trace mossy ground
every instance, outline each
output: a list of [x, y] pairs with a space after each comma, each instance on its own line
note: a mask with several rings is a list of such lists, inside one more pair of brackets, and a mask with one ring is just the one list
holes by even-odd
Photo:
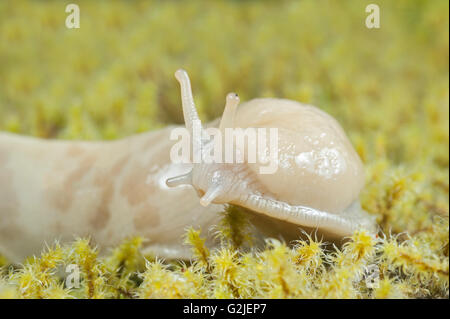
[[[197, 256], [191, 264], [145, 261], [139, 250], [142, 239], [131, 239], [102, 259], [84, 238], [62, 247], [57, 245], [37, 259], [30, 258], [21, 268], [9, 268], [6, 261], [1, 262], [0, 297], [51, 298], [155, 297], [216, 298], [226, 297], [335, 298], [386, 298], [449, 297], [449, 160], [448, 1], [377, 1], [381, 10], [381, 29], [367, 29], [365, 8], [371, 1], [349, 1], [122, 1], [77, 1], [81, 10], [81, 29], [65, 29], [65, 2], [1, 1], [0, 9], [0, 129], [47, 138], [76, 139], [113, 139], [182, 121], [178, 89], [172, 73], [181, 66], [189, 71], [201, 117], [206, 120], [222, 114], [225, 94], [236, 90], [244, 101], [254, 97], [283, 97], [317, 105], [335, 117], [345, 129], [367, 168], [367, 183], [361, 196], [363, 208], [375, 216], [385, 235], [375, 239], [357, 232], [343, 248], [329, 248], [313, 239], [300, 242], [292, 249], [277, 240], [269, 240], [264, 251], [245, 251], [240, 248], [248, 240], [236, 224], [245, 224], [245, 213], [231, 207], [221, 227], [223, 248], [211, 251], [204, 248], [199, 230], [189, 229], [186, 238]], [[71, 262], [80, 265], [82, 280], [80, 289], [67, 289], [57, 269]], [[367, 281], [369, 268], [379, 273], [378, 285], [373, 286]]]

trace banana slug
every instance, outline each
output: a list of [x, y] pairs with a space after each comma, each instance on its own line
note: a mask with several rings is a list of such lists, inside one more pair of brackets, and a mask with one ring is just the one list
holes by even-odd
[[[332, 238], [343, 238], [361, 227], [375, 233], [375, 221], [359, 206], [358, 195], [364, 184], [364, 172], [362, 163], [338, 122], [326, 113], [312, 106], [288, 100], [268, 98], [251, 100], [238, 106], [239, 97], [229, 93], [219, 127], [276, 127], [278, 131], [278, 170], [273, 174], [259, 174], [260, 163], [172, 163], [169, 154], [175, 142], [169, 138], [174, 126], [113, 141], [97, 142], [49, 140], [0, 132], [0, 252], [13, 262], [20, 262], [26, 257], [40, 252], [46, 243], [71, 241], [75, 237], [89, 236], [102, 249], [116, 245], [126, 237], [137, 235], [147, 238], [144, 251], [166, 258], [190, 258], [189, 248], [181, 244], [187, 225], [209, 229], [219, 222], [219, 213], [227, 203], [249, 208], [251, 220], [262, 236], [283, 236], [288, 239], [297, 237], [302, 229], [317, 230]], [[182, 105], [186, 128], [192, 131], [194, 121], [200, 122], [196, 110], [187, 73], [179, 69], [175, 74], [181, 86]], [[211, 246], [216, 243], [212, 235], [208, 233], [207, 242]], [[216, 120], [208, 126], [218, 125]]]

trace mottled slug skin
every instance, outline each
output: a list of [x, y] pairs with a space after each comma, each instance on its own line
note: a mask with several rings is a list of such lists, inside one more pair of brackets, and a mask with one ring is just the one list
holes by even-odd
[[114, 246], [127, 236], [141, 235], [148, 239], [144, 250], [168, 258], [187, 258], [189, 254], [188, 248], [181, 244], [185, 228], [190, 225], [200, 226], [205, 230], [217, 223], [219, 217], [217, 213], [223, 209], [223, 205], [212, 205], [206, 208], [198, 204], [198, 198], [194, 189], [187, 186], [168, 189], [165, 182], [168, 177], [184, 172], [190, 168], [179, 164], [171, 164], [169, 157], [170, 148], [175, 141], [169, 141], [170, 127], [161, 130], [138, 135], [113, 142], [78, 142], [50, 141], [4, 133], [0, 133], [0, 252], [12, 261], [19, 262], [28, 256], [40, 253], [45, 243], [52, 244], [56, 239], [63, 242], [72, 240], [77, 236], [90, 236], [95, 244], [102, 248]]

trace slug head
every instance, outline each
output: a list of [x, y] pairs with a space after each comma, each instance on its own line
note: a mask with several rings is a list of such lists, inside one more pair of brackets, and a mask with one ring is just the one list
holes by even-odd
[[[205, 206], [211, 203], [230, 203], [245, 207], [262, 214], [301, 226], [320, 228], [337, 235], [348, 235], [354, 230], [361, 227], [373, 230], [373, 221], [361, 216], [352, 208], [364, 183], [364, 173], [362, 163], [339, 124], [330, 116], [314, 107], [283, 99], [253, 99], [238, 108], [239, 98], [234, 92], [227, 95], [225, 107], [218, 130], [223, 133], [219, 138], [209, 139], [206, 130], [202, 128], [195, 107], [188, 75], [184, 70], [178, 70], [175, 74], [181, 86], [183, 111], [186, 127], [191, 134], [193, 145], [202, 145], [197, 155], [202, 161], [193, 163], [192, 170], [187, 174], [168, 179], [167, 184], [172, 187], [183, 184], [190, 184], [197, 190], [201, 204]], [[202, 160], [219, 146], [224, 146], [225, 152], [230, 142], [225, 140], [227, 128], [242, 128], [277, 129], [275, 158], [270, 158], [277, 168], [269, 174], [262, 174], [262, 169], [268, 165], [260, 161], [249, 161], [248, 148], [259, 143], [254, 136], [248, 134], [244, 144], [231, 144], [233, 151], [240, 155], [241, 161], [225, 162], [220, 163]], [[201, 134], [193, 134], [196, 122], [200, 126]], [[273, 154], [264, 151], [265, 156]]]

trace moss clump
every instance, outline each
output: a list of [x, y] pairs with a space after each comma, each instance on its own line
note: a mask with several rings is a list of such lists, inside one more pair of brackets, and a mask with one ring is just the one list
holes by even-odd
[[[377, 218], [385, 237], [374, 240], [363, 233], [355, 233], [349, 243], [340, 249], [332, 249], [311, 238], [291, 248], [276, 240], [269, 240], [264, 251], [254, 252], [242, 228], [246, 223], [236, 208], [231, 208], [217, 230], [223, 244], [220, 249], [209, 251], [204, 247], [200, 230], [189, 230], [185, 240], [193, 246], [195, 258], [191, 264], [166, 264], [161, 261], [146, 262], [139, 252], [140, 239], [130, 239], [107, 257], [99, 258], [86, 239], [77, 240], [72, 245], [54, 246], [39, 258], [31, 258], [20, 268], [10, 268], [6, 260], [1, 259], [0, 296], [5, 297], [44, 298], [53, 297], [120, 298], [143, 297], [202, 297], [371, 298], [448, 297], [449, 201], [448, 1], [378, 1], [381, 11], [381, 29], [366, 29], [365, 1], [217, 1], [207, 2], [127, 1], [78, 1], [81, 11], [81, 28], [73, 31], [65, 28], [64, 2], [0, 2], [0, 53], [0, 129], [47, 138], [76, 139], [113, 139], [183, 121], [177, 84], [173, 77], [173, 71], [181, 67], [189, 70], [202, 119], [213, 119], [222, 113], [225, 94], [236, 90], [244, 101], [254, 97], [275, 96], [317, 105], [335, 117], [345, 129], [367, 167], [366, 186], [361, 194], [362, 206]], [[70, 263], [79, 263], [82, 282], [78, 289], [68, 289], [61, 278], [59, 269]], [[366, 280], [374, 270], [380, 278], [376, 287]]]
[[[62, 246], [56, 245], [38, 257], [28, 261], [19, 269], [4, 269], [0, 281], [0, 297], [5, 298], [237, 298], [385, 298], [448, 297], [448, 257], [438, 257], [439, 253], [427, 246], [426, 240], [409, 238], [401, 239], [397, 235], [386, 238], [374, 238], [364, 232], [356, 232], [342, 248], [325, 248], [324, 244], [310, 237], [306, 240], [301, 240], [292, 248], [277, 240], [269, 239], [262, 251], [246, 251], [227, 246], [217, 248], [210, 252], [205, 247], [198, 231], [191, 228], [187, 231], [186, 242], [192, 246], [195, 256], [189, 265], [182, 262], [167, 264], [159, 260], [149, 261], [138, 252], [142, 239], [136, 237], [126, 241], [107, 256], [99, 258], [95, 249], [90, 246], [88, 240], [80, 239], [69, 245]], [[68, 286], [66, 275], [57, 272], [58, 268], [75, 263], [80, 269], [80, 285], [75, 288]]]

